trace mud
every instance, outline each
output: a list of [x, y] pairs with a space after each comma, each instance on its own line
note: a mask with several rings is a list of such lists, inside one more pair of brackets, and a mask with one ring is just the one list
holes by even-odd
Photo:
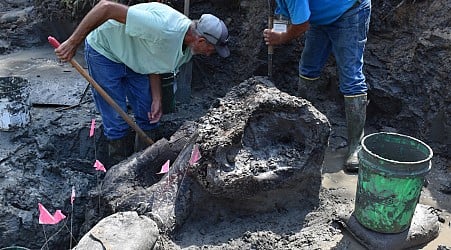
[[375, 232], [364, 227], [358, 221], [355, 213], [345, 216], [347, 218], [342, 218], [344, 226], [359, 242], [368, 249], [407, 249], [421, 245], [432, 240], [438, 236], [439, 230], [439, 225], [434, 208], [420, 204], [416, 208], [410, 227], [396, 234], [387, 234]]
[[[278, 197], [276, 194], [270, 195], [270, 191], [275, 191], [279, 187], [306, 190], [303, 194], [307, 197], [309, 193], [317, 193], [321, 175], [321, 165], [328, 142], [330, 131], [329, 120], [307, 101], [287, 94], [275, 88], [274, 84], [266, 78], [260, 77], [255, 77], [247, 80], [234, 87], [209, 110], [206, 115], [199, 119], [200, 144], [204, 157], [199, 167], [194, 170], [195, 177], [203, 188], [214, 196], [234, 200], [238, 203], [244, 200], [249, 209], [258, 209], [251, 205], [253, 200], [263, 208], [266, 200], [272, 200], [269, 196]], [[265, 196], [260, 197], [263, 192]]]
[[28, 82], [26, 79], [19, 77], [2, 77], [0, 80], [0, 100], [2, 100], [0, 106], [0, 130], [6, 131], [11, 130], [25, 126], [29, 123], [30, 119], [30, 104], [31, 104], [29, 99], [30, 95], [30, 90], [28, 86]]
[[[421, 195], [419, 203], [435, 207], [440, 225], [440, 235], [421, 249], [436, 249], [440, 246], [451, 247], [450, 239], [451, 183], [450, 147], [449, 70], [451, 32], [449, 28], [451, 3], [445, 0], [433, 1], [386, 1], [373, 2], [373, 16], [365, 58], [365, 73], [371, 86], [366, 134], [381, 131], [403, 133], [425, 141], [434, 151], [433, 166]], [[101, 134], [101, 123], [88, 92], [85, 103], [74, 109], [58, 112], [53, 108], [31, 107], [31, 123], [27, 127], [8, 132], [0, 132], [0, 204], [0, 247], [21, 246], [33, 249], [41, 248], [50, 236], [49, 245], [51, 249], [68, 249], [70, 222], [73, 226], [74, 237], [78, 240], [109, 212], [99, 209], [99, 194], [103, 191], [101, 183], [104, 175], [93, 170], [92, 165], [96, 157], [102, 153], [104, 139]], [[338, 92], [334, 63], [332, 58], [325, 69], [322, 78], [328, 91], [311, 102], [329, 119], [332, 130], [323, 165], [322, 186], [318, 195], [318, 203], [300, 202], [265, 213], [242, 213], [230, 208], [219, 199], [200, 193], [200, 202], [180, 228], [171, 235], [161, 235], [156, 249], [363, 249], [361, 245], [332, 219], [340, 212], [351, 211], [354, 205], [357, 176], [345, 174], [341, 169], [346, 148], [346, 131], [342, 99]], [[175, 112], [164, 116], [160, 136], [168, 138], [187, 120], [196, 121], [234, 86], [255, 75], [266, 75], [266, 48], [261, 37], [261, 31], [266, 25], [266, 1], [242, 1], [238, 4], [224, 5], [223, 1], [192, 1], [191, 17], [196, 18], [204, 11], [212, 12], [225, 19], [230, 28], [232, 57], [225, 59], [213, 58], [194, 58], [193, 66], [192, 98], [189, 104], [178, 103]], [[28, 79], [33, 93], [43, 89], [46, 83], [54, 89], [42, 93], [54, 92], [64, 96], [70, 86], [81, 85], [68, 94], [76, 104], [86, 86], [81, 77], [67, 65], [58, 63], [46, 41], [48, 34], [63, 40], [74, 26], [75, 18], [67, 18], [67, 11], [60, 11], [58, 4], [47, 4], [44, 13], [42, 6], [33, 7], [33, 1], [1, 1], [0, 25], [4, 31], [0, 35], [0, 61], [2, 76], [20, 75]], [[297, 80], [297, 64], [302, 46], [302, 38], [289, 44], [275, 48], [274, 63], [274, 82], [277, 88], [294, 96]], [[38, 224], [37, 201], [42, 203], [52, 212], [59, 208], [71, 218], [59, 226], [43, 226]], [[89, 124], [93, 117], [99, 122], [95, 138], [88, 138]], [[70, 205], [70, 191], [73, 185], [76, 189], [77, 195], [73, 212]], [[43, 62], [49, 62], [51, 70], [42, 68]], [[53, 77], [68, 79], [60, 82]]]

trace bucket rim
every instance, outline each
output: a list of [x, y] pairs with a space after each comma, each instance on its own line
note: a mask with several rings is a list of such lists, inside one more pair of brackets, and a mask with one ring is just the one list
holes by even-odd
[[[411, 136], [406, 135], [398, 133], [390, 132], [375, 132], [377, 133], [372, 133], [367, 135], [362, 138], [361, 143], [362, 148], [365, 152], [378, 159], [381, 159], [387, 162], [388, 162], [396, 164], [411, 165], [419, 164], [427, 162], [431, 160], [433, 156], [433, 151], [431, 147], [422, 141], [418, 139]], [[399, 137], [407, 138], [408, 139], [413, 140], [419, 143], [423, 146], [429, 151], [429, 155], [424, 159], [419, 161], [407, 161], [409, 162], [402, 161], [398, 161], [384, 158], [375, 153], [368, 149], [364, 143], [364, 141], [370, 137], [377, 135], [381, 135], [379, 134], [393, 135]]]

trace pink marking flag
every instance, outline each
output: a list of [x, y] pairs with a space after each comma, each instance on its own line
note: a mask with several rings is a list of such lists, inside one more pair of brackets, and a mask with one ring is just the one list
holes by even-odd
[[201, 157], [199, 149], [197, 144], [196, 143], [193, 147], [190, 160], [189, 159], [189, 163], [191, 166], [195, 164]]
[[156, 173], [159, 174], [163, 174], [168, 172], [169, 171], [170, 161], [171, 160], [167, 160], [163, 165], [160, 171], [161, 172]]
[[73, 205], [75, 198], [75, 188], [76, 187], [72, 186], [71, 198], [70, 199], [71, 205]]
[[39, 224], [48, 224], [53, 225], [58, 223], [62, 220], [66, 218], [66, 216], [60, 211], [62, 210], [55, 210], [57, 211], [53, 214], [55, 215], [51, 215], [45, 207], [40, 203], [38, 203], [39, 211]]
[[106, 172], [106, 170], [103, 164], [98, 160], [96, 160], [94, 164], [94, 166], [95, 170], [100, 171]]
[[95, 127], [96, 121], [95, 123], [95, 119], [92, 119], [91, 124], [89, 136], [91, 137], [94, 136]]

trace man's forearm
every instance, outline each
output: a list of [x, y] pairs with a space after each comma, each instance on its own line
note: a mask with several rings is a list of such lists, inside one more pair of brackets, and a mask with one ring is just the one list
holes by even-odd
[[92, 8], [80, 23], [71, 36], [68, 40], [72, 40], [76, 44], [81, 44], [82, 42], [90, 32], [102, 24], [109, 19], [113, 19], [122, 23], [126, 23], [126, 18], [128, 6], [113, 2], [104, 0], [102, 0]]
[[292, 24], [288, 26], [286, 31], [284, 32], [275, 31], [271, 29], [265, 29], [263, 33], [264, 39], [267, 45], [278, 45], [286, 43], [301, 36], [309, 27], [309, 24], [310, 23], [306, 22], [302, 24], [294, 25]]
[[287, 31], [284, 35], [282, 39], [283, 40], [282, 43], [285, 43], [292, 40], [300, 37], [309, 27], [309, 23], [307, 22], [304, 23], [295, 25], [292, 24], [288, 26]]
[[152, 97], [153, 102], [154, 101], [160, 101], [161, 103], [162, 96], [161, 77], [159, 74], [150, 74], [149, 79], [150, 77], [150, 85]]

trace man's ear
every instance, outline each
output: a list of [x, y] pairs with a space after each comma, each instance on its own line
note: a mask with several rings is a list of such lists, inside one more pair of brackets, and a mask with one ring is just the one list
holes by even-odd
[[198, 38], [198, 42], [201, 43], [207, 42], [207, 40], [203, 37], [202, 36]]

